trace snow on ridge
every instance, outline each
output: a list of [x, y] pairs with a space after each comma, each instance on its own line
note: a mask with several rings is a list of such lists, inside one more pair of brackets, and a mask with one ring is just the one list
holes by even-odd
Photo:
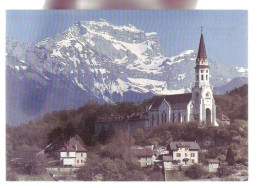
[[147, 37], [153, 36], [157, 36], [158, 34], [155, 32], [151, 32], [149, 33], [145, 33]]
[[132, 78], [128, 77], [128, 80], [134, 84], [136, 85], [143, 86], [147, 86], [151, 85], [156, 86], [164, 86], [166, 83], [166, 81], [153, 80], [149, 79], [141, 78]]
[[245, 73], [249, 70], [243, 67], [235, 67], [238, 72], [243, 73]]
[[182, 52], [177, 56], [179, 57], [186, 56], [184, 55], [189, 55], [195, 52], [194, 50], [187, 50]]
[[86, 90], [82, 84], [78, 82], [77, 78], [75, 76], [74, 81], [76, 82], [77, 86], [86, 91]]

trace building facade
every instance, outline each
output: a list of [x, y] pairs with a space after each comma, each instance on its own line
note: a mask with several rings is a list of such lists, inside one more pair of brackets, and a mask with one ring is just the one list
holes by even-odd
[[110, 130], [108, 129], [112, 127], [115, 129], [121, 129], [126, 130], [131, 134], [133, 134], [134, 133], [136, 129], [147, 129], [149, 125], [148, 124], [148, 117], [146, 113], [134, 113], [132, 114], [127, 116], [119, 115], [115, 116], [115, 115], [106, 116], [99, 119], [95, 123], [95, 138], [98, 138], [99, 135], [102, 130]]
[[79, 167], [85, 164], [87, 159], [87, 152], [86, 148], [79, 143], [80, 142], [73, 138], [70, 139], [70, 140], [63, 145], [59, 151], [60, 153], [60, 165], [64, 167]]
[[200, 150], [200, 146], [196, 142], [182, 141], [173, 141], [175, 142], [171, 142], [169, 146], [170, 153], [172, 157], [173, 163], [176, 164], [186, 166], [198, 163], [198, 151]]
[[188, 93], [175, 95], [157, 96], [149, 100], [146, 105], [146, 111], [148, 115], [149, 121], [149, 127], [154, 127], [164, 123], [171, 122], [181, 122], [198, 121], [207, 123], [207, 125], [212, 125], [217, 126], [216, 117], [216, 108], [212, 90], [209, 80], [210, 76], [210, 68], [208, 62], [204, 40], [202, 31], [201, 34], [198, 52], [196, 60], [195, 73], [195, 77], [194, 86], [192, 89], [192, 93]]

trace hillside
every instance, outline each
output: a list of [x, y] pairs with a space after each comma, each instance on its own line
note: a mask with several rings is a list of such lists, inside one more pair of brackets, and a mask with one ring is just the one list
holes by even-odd
[[[76, 110], [64, 110], [46, 114], [42, 117], [28, 123], [16, 127], [7, 125], [7, 166], [11, 173], [26, 174], [30, 171], [22, 165], [29, 158], [30, 165], [35, 165], [35, 171], [31, 172], [36, 174], [41, 173], [44, 166], [48, 166], [50, 162], [57, 157], [57, 151], [64, 142], [71, 137], [75, 136], [80, 140], [82, 144], [87, 145], [91, 158], [95, 161], [99, 158], [105, 166], [108, 163], [115, 166], [115, 168], [119, 168], [118, 164], [114, 161], [114, 156], [119, 154], [115, 152], [110, 148], [121, 147], [120, 143], [126, 147], [131, 147], [127, 144], [144, 146], [153, 144], [156, 147], [168, 145], [170, 141], [177, 140], [195, 140], [202, 145], [204, 139], [209, 137], [213, 139], [215, 145], [210, 148], [208, 152], [199, 157], [202, 161], [208, 158], [219, 158], [225, 161], [225, 153], [230, 145], [236, 154], [236, 162], [239, 163], [247, 164], [247, 133], [248, 129], [247, 120], [247, 110], [248, 86], [244, 85], [231, 91], [224, 95], [215, 95], [217, 110], [229, 116], [232, 120], [231, 126], [226, 126], [220, 125], [219, 127], [207, 126], [201, 126], [194, 122], [181, 124], [175, 123], [173, 124], [169, 123], [155, 128], [150, 131], [146, 132], [139, 130], [132, 135], [126, 133], [119, 133], [114, 130], [107, 132], [105, 137], [98, 143], [94, 141], [94, 128], [95, 122], [98, 118], [108, 114], [130, 114], [134, 112], [143, 112], [145, 108], [145, 103], [137, 105], [132, 102], [124, 102], [112, 104], [107, 103], [102, 105], [91, 101]], [[134, 165], [142, 180], [152, 178], [159, 172], [147, 171], [145, 172], [134, 164], [124, 164], [127, 159], [123, 157], [128, 148], [121, 153], [119, 162], [127, 166], [126, 168], [132, 168], [131, 165]], [[39, 158], [37, 153], [43, 150], [45, 149], [44, 157]], [[16, 164], [14, 157], [24, 161]], [[122, 177], [122, 181], [126, 176], [131, 177], [130, 173]], [[138, 178], [134, 175], [133, 179]], [[39, 165], [38, 161], [42, 161]]]

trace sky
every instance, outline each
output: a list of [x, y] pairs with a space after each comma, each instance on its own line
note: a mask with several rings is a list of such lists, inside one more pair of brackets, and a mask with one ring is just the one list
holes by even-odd
[[158, 10], [72, 10], [8, 10], [6, 13], [6, 36], [14, 38], [24, 42], [31, 42], [36, 43], [50, 36], [55, 35], [64, 31], [71, 26], [77, 21], [97, 21], [101, 18], [106, 20], [116, 25], [124, 25], [131, 24], [141, 30], [148, 32], [157, 32], [159, 36], [159, 40], [163, 50], [164, 54], [170, 57], [177, 55], [183, 51], [188, 50], [198, 50], [201, 27], [202, 25], [207, 54], [208, 58], [214, 61], [230, 65], [248, 67], [248, 12], [244, 10]]

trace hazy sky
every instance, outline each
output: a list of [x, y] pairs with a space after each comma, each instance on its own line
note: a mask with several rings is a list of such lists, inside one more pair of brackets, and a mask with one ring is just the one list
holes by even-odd
[[22, 11], [14, 10], [6, 11], [6, 33], [7, 37], [12, 37], [24, 42], [38, 42], [43, 39], [61, 32], [72, 26], [75, 21], [84, 20], [88, 21], [93, 20], [97, 21], [102, 18], [116, 25], [125, 25], [129, 23], [146, 32], [158, 32], [159, 38], [162, 48], [166, 55], [171, 56], [177, 55], [181, 52], [187, 50], [192, 49], [197, 51], [199, 43], [200, 31], [202, 25], [208, 58], [225, 64], [248, 67], [247, 63], [248, 55], [248, 12], [235, 10], [229, 11], [223, 10], [219, 11], [179, 10], [175, 11], [171, 10], [130, 10], [126, 11], [122, 10], [107, 11], [101, 10], [93, 10], [89, 11], [83, 10], [40, 10], [34, 11], [28, 10]]

